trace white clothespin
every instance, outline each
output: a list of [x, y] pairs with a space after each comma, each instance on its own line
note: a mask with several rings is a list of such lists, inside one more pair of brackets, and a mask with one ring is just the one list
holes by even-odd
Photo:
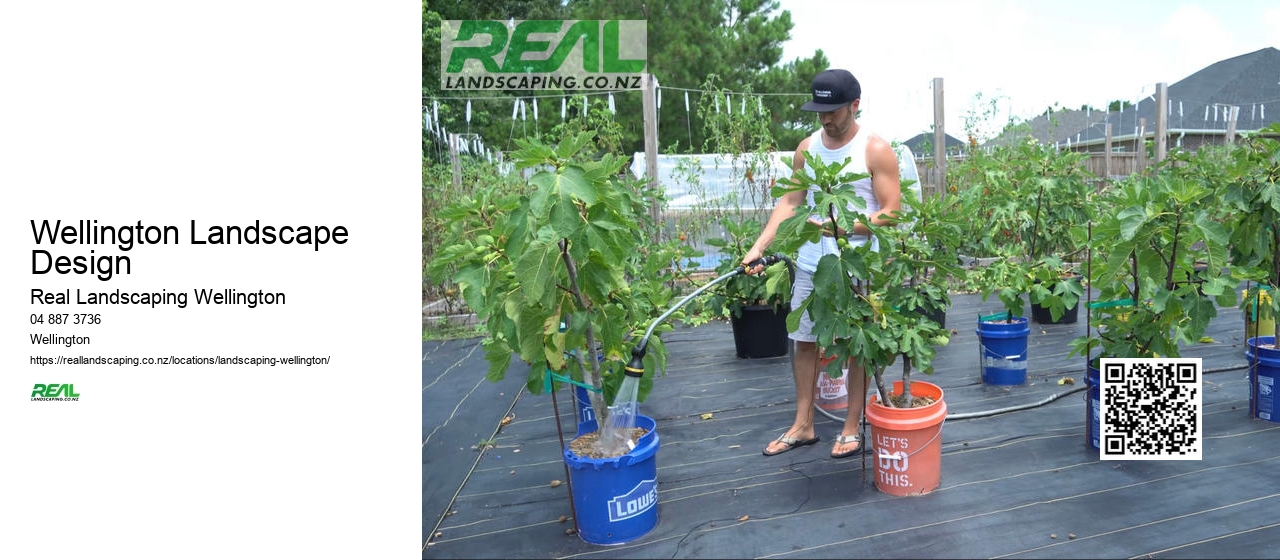
[[563, 122], [566, 118], [567, 110], [567, 101], [565, 97], [562, 97], [561, 112], [561, 117]]
[[609, 110], [611, 114], [616, 114], [615, 107], [614, 98], [612, 92], [608, 92], [608, 104]]
[[532, 102], [533, 112], [535, 123], [538, 121], [538, 102], [537, 98], [533, 98]]
[[465, 114], [465, 119], [467, 124], [470, 124], [471, 120], [472, 110], [472, 106], [471, 101], [469, 98], [466, 103]]

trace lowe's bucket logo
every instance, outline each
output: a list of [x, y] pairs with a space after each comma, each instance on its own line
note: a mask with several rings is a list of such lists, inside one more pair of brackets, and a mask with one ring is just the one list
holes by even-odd
[[656, 480], [644, 480], [627, 493], [608, 500], [609, 522], [616, 522], [631, 518], [641, 514], [653, 507], [657, 502]]

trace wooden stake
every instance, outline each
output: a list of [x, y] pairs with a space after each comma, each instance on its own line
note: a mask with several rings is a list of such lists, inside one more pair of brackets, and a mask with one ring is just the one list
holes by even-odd
[[1155, 159], [1158, 164], [1166, 158], [1167, 153], [1168, 131], [1168, 89], [1166, 83], [1161, 82], [1156, 84], [1156, 111], [1155, 134]]
[[[655, 189], [659, 186], [657, 157], [658, 135], [658, 128], [656, 106], [656, 85], [652, 74], [644, 73], [642, 79], [643, 96], [642, 96], [644, 131], [644, 142], [646, 165], [646, 173]], [[656, 199], [651, 202], [650, 212], [656, 226], [654, 243], [661, 243], [662, 226], [658, 203]]]
[[947, 191], [946, 184], [946, 137], [944, 121], [944, 111], [943, 78], [939, 77], [933, 79], [934, 109], [934, 126], [935, 130], [934, 137], [934, 164], [937, 180], [936, 188], [941, 196], [946, 196]]

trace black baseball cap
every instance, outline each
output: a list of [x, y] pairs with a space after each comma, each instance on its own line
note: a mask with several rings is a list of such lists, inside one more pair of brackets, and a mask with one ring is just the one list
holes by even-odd
[[841, 69], [829, 69], [820, 73], [813, 79], [811, 88], [812, 100], [804, 104], [801, 109], [805, 111], [818, 112], [828, 112], [840, 109], [860, 98], [861, 89], [858, 81], [849, 71]]

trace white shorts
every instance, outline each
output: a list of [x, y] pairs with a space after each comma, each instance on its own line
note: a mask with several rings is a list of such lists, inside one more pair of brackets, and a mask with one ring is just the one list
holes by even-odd
[[[794, 283], [792, 289], [792, 299], [790, 303], [791, 309], [798, 309], [805, 299], [813, 290], [812, 273], [796, 266]], [[788, 334], [789, 338], [794, 341], [811, 343], [816, 341], [816, 337], [813, 333], [814, 324], [807, 310], [801, 317], [796, 331]]]

